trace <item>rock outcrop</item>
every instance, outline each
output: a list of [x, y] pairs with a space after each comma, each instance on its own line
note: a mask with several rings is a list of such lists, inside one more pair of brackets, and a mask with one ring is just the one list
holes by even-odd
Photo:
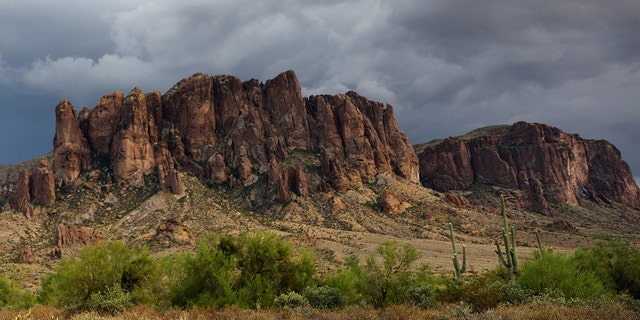
[[31, 264], [35, 261], [35, 257], [31, 248], [31, 247], [26, 246], [28, 247], [24, 247], [20, 250], [19, 255], [17, 261], [19, 263]]
[[62, 224], [57, 226], [55, 242], [58, 248], [62, 249], [62, 248], [77, 244], [82, 244], [84, 245], [97, 243], [101, 238], [93, 229], [87, 227], [77, 226], [73, 226]]
[[291, 192], [304, 197], [313, 192], [329, 188], [327, 183], [311, 191], [304, 167], [281, 167], [280, 165], [294, 149], [320, 154], [320, 165], [323, 176], [335, 190], [343, 191], [374, 180], [378, 173], [396, 174], [412, 182], [419, 183], [419, 166], [417, 156], [405, 134], [399, 130], [391, 106], [371, 101], [353, 92], [332, 96], [326, 95], [303, 98], [295, 72], [287, 71], [263, 84], [257, 80], [242, 81], [230, 75], [211, 76], [203, 74], [196, 74], [180, 81], [162, 96], [158, 91], [145, 94], [136, 88], [126, 96], [118, 92], [102, 97], [94, 109], [85, 109], [78, 115], [68, 101], [62, 101], [56, 109], [56, 137], [54, 141], [54, 157], [56, 177], [60, 184], [71, 188], [79, 186], [76, 180], [83, 169], [108, 165], [115, 183], [121, 185], [138, 185], [144, 183], [144, 178], [155, 173], [162, 186], [169, 184], [166, 180], [173, 168], [183, 170], [214, 186], [247, 186], [256, 182], [261, 174], [267, 173], [270, 184], [278, 183], [281, 190], [281, 200], [289, 201]]
[[511, 126], [499, 126], [479, 129], [464, 136], [448, 138], [440, 141], [429, 143], [420, 154], [421, 179], [424, 184], [440, 191], [459, 190], [467, 189], [475, 182], [479, 182], [522, 191], [528, 208], [546, 214], [551, 214], [549, 203], [576, 206], [586, 199], [601, 202], [616, 202], [631, 207], [640, 208], [640, 193], [627, 164], [621, 159], [620, 152], [609, 142], [602, 140], [586, 140], [574, 134], [567, 134], [559, 129], [542, 124], [519, 122]]
[[19, 174], [17, 183], [16, 188], [13, 193], [9, 200], [10, 205], [12, 209], [21, 211], [27, 219], [32, 220], [34, 216], [34, 209], [31, 203], [31, 197], [29, 189], [30, 175], [28, 170], [24, 169]]
[[56, 195], [55, 194], [55, 180], [53, 172], [49, 168], [49, 164], [47, 158], [42, 158], [38, 167], [31, 172], [30, 181], [30, 188], [31, 200], [36, 203], [46, 206], [51, 206], [55, 204]]
[[12, 209], [21, 211], [31, 221], [34, 216], [34, 210], [33, 203], [46, 206], [52, 206], [55, 202], [56, 197], [55, 192], [55, 179], [53, 174], [50, 170], [47, 158], [41, 158], [39, 165], [30, 172], [26, 169], [21, 170], [18, 176], [15, 189], [9, 198], [9, 204]]
[[89, 145], [80, 126], [80, 120], [75, 109], [68, 100], [62, 100], [56, 108], [56, 128], [53, 145], [54, 149], [54, 172], [58, 185], [73, 189], [77, 186], [76, 180], [81, 171], [91, 167], [91, 155]]
[[171, 246], [172, 244], [185, 245], [195, 245], [195, 238], [191, 231], [183, 224], [174, 218], [170, 218], [163, 222], [158, 225], [155, 230], [154, 239], [164, 246]]

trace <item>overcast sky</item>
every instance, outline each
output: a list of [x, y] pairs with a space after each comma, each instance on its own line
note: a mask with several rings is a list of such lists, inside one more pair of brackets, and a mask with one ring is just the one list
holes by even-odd
[[333, 94], [354, 90], [370, 99], [393, 104], [400, 126], [415, 144], [438, 138], [459, 135], [482, 126], [520, 121], [543, 122], [590, 139], [608, 139], [620, 149], [624, 160], [629, 163], [636, 177], [640, 177], [640, 2], [636, 0], [483, 0], [370, 0], [354, 1], [188, 0], [172, 1], [116, 0], [104, 1], [70, 0], [44, 1], [0, 1], [0, 164], [9, 164], [36, 157], [51, 150], [55, 121], [54, 108], [60, 99], [69, 99], [76, 108], [93, 107], [102, 95], [115, 91], [129, 92], [135, 85], [146, 91], [165, 91], [179, 80], [198, 72], [235, 75], [244, 80], [255, 78], [265, 81], [290, 68], [297, 72], [305, 96], [323, 93]]

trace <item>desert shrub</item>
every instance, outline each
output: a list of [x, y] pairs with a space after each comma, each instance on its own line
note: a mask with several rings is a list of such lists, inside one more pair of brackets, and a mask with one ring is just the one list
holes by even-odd
[[607, 292], [605, 286], [600, 278], [592, 271], [581, 268], [576, 260], [565, 254], [552, 252], [530, 261], [523, 265], [519, 273], [519, 277], [517, 281], [523, 287], [530, 290], [535, 294], [540, 295], [547, 294], [550, 292], [565, 298], [572, 298], [589, 299], [601, 296]]
[[363, 271], [357, 259], [353, 257], [349, 257], [346, 262], [346, 267], [347, 268], [332, 272], [326, 275], [324, 281], [325, 285], [334, 288], [339, 291], [345, 305], [358, 305], [364, 298], [361, 291], [358, 289], [365, 285], [359, 283], [363, 281]]
[[302, 295], [298, 293], [294, 292], [290, 292], [288, 293], [282, 294], [274, 299], [274, 304], [276, 307], [288, 309], [295, 309], [303, 307], [307, 307], [310, 306], [309, 301]]
[[308, 287], [303, 290], [302, 294], [307, 300], [312, 307], [318, 309], [330, 309], [339, 308], [344, 305], [344, 299], [339, 289], [326, 285], [318, 287]]
[[434, 290], [431, 286], [427, 285], [417, 285], [409, 289], [407, 293], [408, 297], [408, 302], [416, 306], [423, 308], [429, 308], [435, 306], [435, 295]]
[[462, 302], [471, 307], [476, 312], [482, 312], [494, 308], [503, 303], [514, 304], [520, 304], [530, 302], [533, 298], [534, 292], [524, 287], [519, 282], [508, 281], [508, 274], [504, 272], [504, 268], [500, 267], [496, 269], [480, 275], [472, 275], [460, 280], [456, 279], [450, 279], [439, 285], [435, 293], [435, 299], [440, 302], [447, 304], [453, 304]]
[[575, 259], [582, 270], [588, 270], [594, 272], [604, 283], [609, 288], [618, 293], [627, 293], [636, 299], [640, 299], [640, 249], [636, 248], [625, 242], [611, 240], [607, 242], [600, 242], [591, 248], [583, 248], [576, 250], [574, 255]]
[[[108, 242], [102, 241], [95, 245], [87, 246], [80, 251], [77, 257], [69, 257], [60, 261], [53, 272], [47, 276], [43, 282], [41, 293], [42, 301], [57, 306], [62, 306], [71, 311], [84, 310], [100, 304], [99, 301], [103, 301], [106, 305], [118, 301], [128, 301], [129, 298], [123, 300], [117, 297], [120, 292], [131, 298], [132, 303], [153, 303], [156, 289], [159, 280], [156, 261], [152, 258], [146, 248], [139, 250], [129, 248], [121, 241]], [[122, 309], [130, 306], [128, 302], [120, 308], [112, 306], [108, 308]], [[120, 287], [116, 291], [115, 287]]]
[[266, 307], [271, 305], [275, 296], [292, 291], [299, 292], [313, 283], [315, 272], [315, 258], [311, 252], [305, 251], [295, 254], [292, 245], [272, 233], [265, 232], [250, 236], [243, 235], [239, 237], [236, 252], [237, 265], [240, 271], [240, 275], [236, 286], [239, 292], [239, 304], [243, 306], [254, 307], [259, 304]]
[[22, 309], [28, 308], [34, 305], [36, 300], [34, 296], [28, 291], [23, 288], [15, 282], [3, 276], [0, 276], [0, 308], [9, 307], [9, 306], [18, 307]]
[[232, 236], [228, 235], [220, 236], [210, 235], [199, 241], [195, 254], [187, 253], [177, 257], [176, 270], [167, 272], [175, 279], [169, 284], [171, 301], [175, 305], [185, 307], [201, 306], [217, 308], [233, 304], [250, 308], [273, 306], [276, 296], [293, 291], [298, 292], [313, 284], [315, 272], [315, 258], [308, 250], [296, 253], [290, 244], [272, 233], [259, 233], [253, 236]]
[[87, 304], [89, 309], [113, 314], [130, 308], [134, 306], [134, 300], [131, 292], [124, 290], [121, 285], [115, 284], [112, 286], [107, 288], [103, 291], [92, 293], [90, 298]]
[[415, 272], [410, 271], [412, 264], [418, 259], [418, 252], [412, 245], [406, 244], [401, 247], [394, 241], [388, 241], [378, 246], [377, 251], [382, 260], [382, 264], [378, 263], [375, 256], [369, 256], [363, 265], [357, 259], [352, 258], [347, 261], [347, 268], [326, 277], [325, 283], [341, 291], [347, 303], [351, 304], [362, 302], [380, 308], [390, 305], [410, 302], [409, 289], [425, 282], [430, 272], [428, 265], [423, 266], [422, 270]]
[[[231, 252], [226, 250], [222, 245], [222, 240], [210, 235], [198, 241], [196, 255], [189, 253], [183, 254], [175, 258], [175, 267], [179, 270], [170, 270], [174, 275], [174, 280], [170, 285], [170, 299], [172, 304], [183, 307], [192, 307], [196, 306], [207, 307], [221, 307], [236, 302], [235, 294], [233, 290], [235, 263]], [[224, 243], [229, 240], [225, 238]]]

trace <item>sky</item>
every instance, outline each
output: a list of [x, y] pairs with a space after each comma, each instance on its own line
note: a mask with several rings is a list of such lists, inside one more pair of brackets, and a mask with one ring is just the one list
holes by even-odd
[[401, 129], [406, 132], [413, 144], [466, 133], [479, 127], [523, 121], [545, 123], [589, 139], [605, 139], [616, 145], [640, 182], [640, 3], [636, 0], [358, 0], [354, 1], [268, 0], [116, 0], [104, 1], [72, 0], [42, 1], [26, 0], [17, 1], [1, 0], [0, 11], [0, 164], [10, 164], [40, 156], [51, 150], [55, 123], [54, 108], [61, 99], [68, 99], [79, 111], [84, 105], [93, 108], [101, 96], [118, 90], [127, 93], [136, 86], [145, 91], [166, 91], [179, 80], [195, 73], [232, 74], [244, 80], [254, 78], [265, 81], [288, 69], [296, 70], [304, 95], [343, 93], [351, 89], [370, 99], [393, 105]]

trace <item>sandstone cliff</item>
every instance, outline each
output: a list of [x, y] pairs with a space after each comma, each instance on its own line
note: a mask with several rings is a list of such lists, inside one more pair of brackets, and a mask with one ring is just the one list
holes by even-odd
[[[184, 192], [175, 169], [184, 170], [212, 185], [233, 187], [251, 185], [257, 181], [260, 174], [269, 173], [269, 184], [278, 184], [281, 201], [288, 202], [292, 192], [305, 198], [311, 191], [303, 166], [278, 168], [292, 150], [300, 150], [319, 154], [322, 175], [335, 190], [342, 191], [373, 181], [378, 173], [396, 174], [412, 182], [419, 182], [418, 159], [405, 134], [398, 129], [392, 106], [370, 101], [354, 92], [332, 96], [326, 95], [303, 98], [295, 72], [287, 71], [264, 83], [254, 80], [244, 81], [229, 75], [212, 76], [196, 74], [177, 83], [163, 95], [158, 92], [144, 93], [135, 88], [126, 96], [119, 92], [104, 96], [93, 109], [84, 109], [78, 114], [68, 101], [62, 101], [56, 109], [56, 136], [54, 140], [54, 164], [56, 180], [59, 186], [76, 189], [81, 171], [107, 165], [114, 182], [120, 185], [142, 185], [148, 176], [156, 175], [159, 182], [178, 193]], [[326, 186], [321, 183], [314, 188], [325, 190]]]
[[427, 144], [419, 156], [422, 181], [425, 185], [441, 191], [468, 189], [475, 181], [521, 191], [527, 208], [546, 214], [551, 214], [549, 203], [575, 206], [588, 199], [598, 202], [615, 202], [636, 208], [640, 208], [640, 193], [627, 164], [621, 159], [620, 152], [609, 142], [602, 140], [586, 140], [574, 134], [568, 134], [556, 128], [541, 124], [518, 122], [511, 126], [499, 126], [480, 129], [460, 137], [453, 137]]

